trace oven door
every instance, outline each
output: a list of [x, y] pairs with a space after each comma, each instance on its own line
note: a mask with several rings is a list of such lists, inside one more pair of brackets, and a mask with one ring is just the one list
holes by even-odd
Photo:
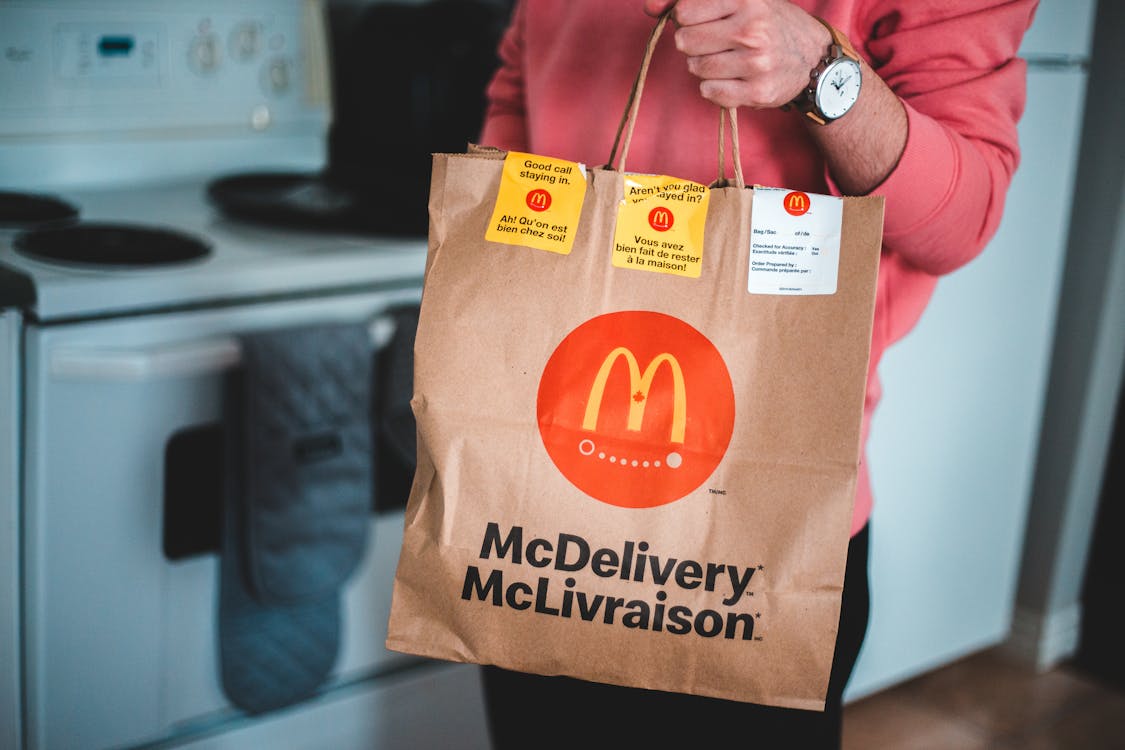
[[402, 508], [372, 514], [365, 557], [341, 593], [342, 631], [335, 669], [316, 700], [285, 710], [287, 725], [268, 715], [250, 722], [230, 705], [221, 689], [217, 637], [217, 532], [209, 519], [218, 517], [216, 464], [224, 382], [240, 359], [238, 333], [331, 321], [376, 320], [390, 307], [417, 302], [419, 291], [409, 289], [30, 328], [27, 333], [25, 540], [24, 552], [28, 746], [32, 748], [117, 748], [172, 741], [178, 744], [220, 732], [234, 732], [222, 747], [261, 747], [262, 734], [247, 729], [247, 722], [295, 738], [303, 731], [342, 731], [351, 719], [353, 745], [334, 743], [333, 748], [364, 747], [420, 747], [441, 736], [454, 737], [457, 748], [487, 747], [474, 667], [421, 660], [385, 650], [383, 643], [403, 525]]

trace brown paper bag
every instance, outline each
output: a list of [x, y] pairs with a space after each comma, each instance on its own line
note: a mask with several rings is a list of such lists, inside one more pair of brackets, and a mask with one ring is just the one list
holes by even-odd
[[[624, 173], [628, 136], [618, 166], [586, 169], [542, 157], [482, 150], [433, 157], [429, 251], [415, 352], [414, 410], [418, 429], [418, 466], [408, 506], [386, 644], [395, 651], [535, 673], [804, 709], [822, 710], [835, 643], [860, 449], [860, 431], [882, 224], [881, 198], [835, 198], [739, 186], [703, 186]], [[799, 253], [772, 231], [800, 233], [802, 215], [829, 214], [839, 206], [837, 247]], [[835, 274], [834, 292], [824, 280], [825, 255]], [[640, 85], [626, 113], [635, 117]], [[781, 207], [793, 220], [771, 218]], [[803, 287], [802, 275], [821, 279]]]

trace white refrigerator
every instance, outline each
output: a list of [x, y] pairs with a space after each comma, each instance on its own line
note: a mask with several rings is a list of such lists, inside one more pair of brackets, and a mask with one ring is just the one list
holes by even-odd
[[931, 304], [915, 330], [885, 353], [880, 369], [885, 394], [873, 419], [868, 456], [875, 499], [871, 530], [872, 613], [867, 638], [845, 697], [852, 701], [1006, 640], [1010, 628], [1046, 388], [1082, 123], [1095, 0], [1043, 0], [1020, 51], [1029, 66], [1027, 107], [1019, 128], [1022, 158], [1009, 193], [1005, 215], [995, 237], [979, 258], [940, 281]]

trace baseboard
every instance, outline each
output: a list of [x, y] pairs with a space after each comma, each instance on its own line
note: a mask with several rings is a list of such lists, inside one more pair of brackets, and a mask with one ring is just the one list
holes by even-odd
[[1022, 662], [1033, 666], [1038, 671], [1047, 671], [1075, 655], [1079, 646], [1082, 612], [1081, 603], [1076, 603], [1061, 610], [1048, 613], [1040, 613], [1017, 607], [1014, 613], [1009, 636], [1002, 647], [1005, 652]]

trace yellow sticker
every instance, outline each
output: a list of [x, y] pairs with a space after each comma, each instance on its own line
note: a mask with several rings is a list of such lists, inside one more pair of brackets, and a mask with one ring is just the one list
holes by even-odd
[[586, 188], [585, 167], [578, 163], [520, 152], [509, 152], [506, 156], [494, 210], [485, 236], [486, 240], [513, 245], [520, 245], [562, 254], [570, 254], [576, 233]]
[[624, 196], [619, 207], [612, 256], [612, 266], [697, 278], [701, 274], [705, 224], [709, 200], [709, 189], [702, 184], [666, 176], [648, 175], [626, 175], [624, 182]]

